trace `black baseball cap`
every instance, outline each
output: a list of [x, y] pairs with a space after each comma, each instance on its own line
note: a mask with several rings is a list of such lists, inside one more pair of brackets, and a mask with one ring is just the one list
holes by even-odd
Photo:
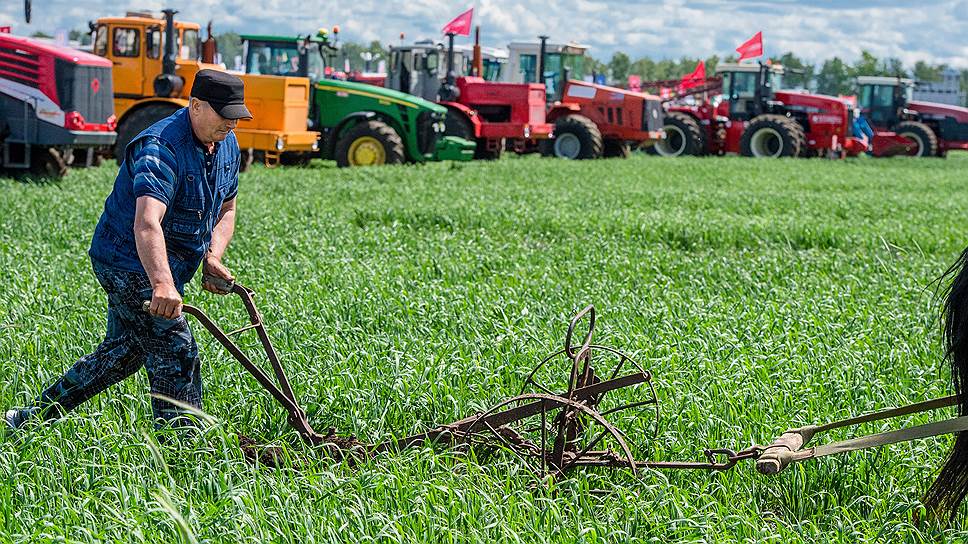
[[246, 107], [244, 99], [244, 85], [242, 80], [236, 76], [223, 71], [208, 69], [202, 69], [196, 73], [190, 94], [190, 96], [208, 102], [219, 115], [227, 119], [251, 119], [252, 115]]

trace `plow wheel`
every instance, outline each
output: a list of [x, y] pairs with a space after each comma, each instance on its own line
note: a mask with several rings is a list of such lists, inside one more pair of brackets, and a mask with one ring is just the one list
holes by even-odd
[[[635, 458], [622, 433], [600, 413], [583, 402], [555, 395], [528, 393], [507, 400], [479, 415], [463, 435], [463, 441], [469, 445], [504, 450], [512, 453], [533, 473], [540, 479], [548, 475], [559, 476], [578, 466], [604, 466], [636, 469]], [[500, 421], [499, 413], [508, 410], [518, 410], [531, 406], [533, 414], [506, 422]]]
[[[563, 349], [550, 355], [538, 364], [527, 377], [521, 390], [522, 395], [535, 393], [560, 396], [581, 402], [613, 420], [622, 431], [635, 429], [634, 435], [644, 434], [653, 438], [657, 435], [660, 412], [654, 385], [651, 380], [651, 374], [629, 356], [613, 348], [601, 345], [589, 344], [583, 354], [573, 351], [578, 356], [577, 361], [570, 358], [567, 352]], [[646, 374], [647, 379], [639, 384], [606, 394], [584, 397], [574, 392], [578, 389], [633, 373]], [[648, 418], [653, 420], [651, 425], [644, 424], [644, 412], [648, 412]]]

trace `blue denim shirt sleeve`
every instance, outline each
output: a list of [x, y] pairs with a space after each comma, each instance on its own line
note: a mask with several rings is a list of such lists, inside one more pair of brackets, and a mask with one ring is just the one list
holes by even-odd
[[136, 198], [143, 196], [150, 196], [170, 206], [175, 193], [177, 165], [174, 152], [171, 148], [156, 137], [147, 136], [138, 140], [129, 151], [129, 161], [133, 186], [133, 193]]
[[228, 201], [236, 198], [238, 190], [238, 168], [236, 168], [231, 182], [226, 192], [226, 196], [224, 197], [223, 201]]

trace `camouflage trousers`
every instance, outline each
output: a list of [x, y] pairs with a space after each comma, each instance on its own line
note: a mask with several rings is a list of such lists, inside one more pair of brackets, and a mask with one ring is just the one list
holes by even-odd
[[[93, 261], [95, 276], [108, 296], [107, 327], [105, 338], [93, 352], [81, 358], [61, 377], [43, 391], [29, 410], [42, 413], [45, 419], [56, 419], [109, 387], [132, 375], [141, 367], [145, 368], [152, 393], [174, 399], [200, 409], [203, 401], [198, 348], [184, 315], [174, 320], [153, 317], [142, 309], [143, 301], [151, 299], [152, 290], [146, 274], [118, 269]], [[185, 412], [173, 404], [152, 396], [151, 403], [157, 425], [170, 424], [176, 426], [188, 421], [179, 417]]]

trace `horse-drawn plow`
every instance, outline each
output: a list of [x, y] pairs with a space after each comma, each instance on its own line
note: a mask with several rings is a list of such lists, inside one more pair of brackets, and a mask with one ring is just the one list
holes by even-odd
[[[235, 283], [224, 287], [241, 298], [249, 317], [249, 324], [227, 334], [199, 309], [185, 304], [183, 311], [195, 317], [287, 411], [289, 423], [307, 443], [322, 448], [330, 457], [355, 461], [427, 444], [447, 447], [497, 449], [510, 452], [539, 478], [558, 477], [581, 467], [610, 467], [638, 472], [643, 469], [667, 469], [724, 471], [744, 460], [755, 460], [756, 469], [763, 474], [776, 474], [796, 462], [841, 453], [968, 430], [968, 415], [897, 430], [808, 447], [812, 439], [823, 432], [958, 405], [958, 397], [950, 396], [819, 425], [810, 425], [786, 431], [767, 446], [754, 445], [738, 451], [727, 448], [706, 449], [704, 461], [665, 461], [636, 458], [634, 452], [646, 451], [644, 441], [659, 436], [660, 405], [652, 375], [630, 356], [614, 348], [593, 343], [596, 314], [592, 305], [585, 308], [569, 322], [563, 347], [540, 362], [527, 376], [519, 394], [471, 416], [413, 435], [376, 444], [367, 444], [354, 437], [341, 437], [332, 428], [325, 436], [314, 431], [295, 396], [253, 300], [254, 292]], [[232, 335], [255, 329], [275, 376], [275, 382], [232, 341]], [[245, 438], [241, 444], [248, 460], [274, 466], [286, 462], [280, 451], [259, 446]], [[581, 343], [574, 342], [576, 330], [584, 332]]]

